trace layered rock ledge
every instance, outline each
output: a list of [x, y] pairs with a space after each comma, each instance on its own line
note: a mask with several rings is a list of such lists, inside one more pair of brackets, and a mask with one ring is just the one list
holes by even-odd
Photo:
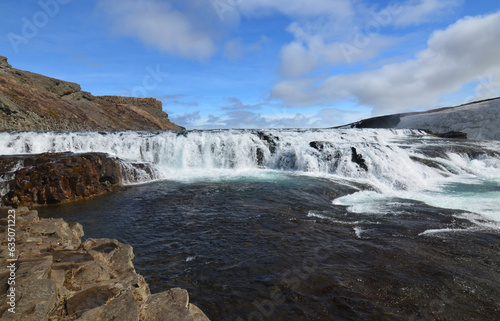
[[152, 176], [152, 169], [143, 164], [128, 163], [126, 170], [119, 159], [102, 153], [86, 153], [82, 154], [64, 153], [44, 153], [46, 154], [4, 156], [0, 156], [0, 193], [2, 205], [16, 207], [55, 204], [84, 199], [110, 192], [122, 187], [124, 179], [134, 181], [139, 173]]
[[0, 235], [2, 242], [2, 251], [0, 255], [0, 276], [2, 287], [0, 299], [0, 315], [2, 320], [48, 320], [52, 321], [83, 320], [95, 321], [106, 320], [134, 321], [139, 320], [192, 321], [208, 321], [207, 316], [198, 308], [189, 302], [187, 290], [176, 288], [152, 295], [143, 277], [135, 272], [132, 260], [134, 256], [132, 247], [112, 239], [90, 239], [82, 243], [83, 229], [79, 223], [68, 223], [61, 219], [39, 219], [37, 212], [24, 208], [16, 209], [16, 239], [15, 284], [10, 286], [15, 288], [15, 313], [10, 312], [6, 294], [10, 291], [7, 282], [11, 272], [6, 269], [10, 252], [7, 247], [7, 218], [0, 219]]

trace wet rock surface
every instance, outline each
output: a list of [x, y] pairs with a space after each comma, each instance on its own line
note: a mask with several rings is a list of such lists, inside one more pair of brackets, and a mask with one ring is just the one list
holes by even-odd
[[69, 201], [82, 199], [113, 191], [120, 186], [121, 171], [118, 159], [99, 153], [74, 154], [70, 153], [58, 153], [54, 154], [27, 155], [23, 156], [0, 156], [0, 176], [3, 181], [5, 195], [2, 199], [2, 205], [15, 207], [63, 203]]
[[125, 162], [115, 157], [102, 153], [85, 153], [81, 154], [67, 153], [43, 153], [45, 154], [21, 155], [0, 155], [0, 187], [1, 205], [17, 207], [24, 206], [34, 206], [56, 204], [85, 199], [122, 189], [126, 184], [139, 181], [145, 177], [151, 178], [155, 177], [155, 171], [150, 164], [144, 163]]
[[[7, 298], [9, 271], [2, 270], [0, 277], [3, 290], [0, 296], [0, 315], [2, 320], [49, 320], [53, 321], [72, 320], [129, 320], [204, 321], [209, 320], [202, 311], [189, 302], [187, 290], [176, 288], [152, 295], [143, 277], [136, 272], [132, 261], [134, 257], [132, 247], [112, 239], [90, 239], [82, 243], [83, 229], [79, 223], [68, 223], [61, 219], [39, 219], [37, 212], [24, 208], [16, 209], [16, 273], [15, 284], [16, 304], [15, 313], [10, 312]], [[7, 240], [7, 219], [3, 217], [0, 221], [0, 233], [2, 241]], [[10, 253], [5, 245], [1, 247], [0, 264], [5, 267]]]

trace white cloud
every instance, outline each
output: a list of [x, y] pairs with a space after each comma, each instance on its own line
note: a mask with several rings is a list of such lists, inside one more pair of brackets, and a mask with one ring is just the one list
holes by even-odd
[[[240, 20], [240, 15], [252, 18], [279, 13], [297, 20], [302, 24], [292, 23], [289, 29], [297, 39], [284, 46], [282, 53], [283, 61], [282, 69], [285, 74], [295, 75], [312, 71], [316, 66], [326, 64], [335, 64], [346, 61], [346, 41], [350, 46], [353, 39], [332, 39], [332, 35], [348, 35], [348, 38], [357, 38], [357, 28], [370, 28], [373, 22], [383, 23], [384, 13], [389, 12], [389, 19], [392, 24], [404, 26], [421, 23], [435, 17], [444, 10], [464, 0], [411, 0], [399, 6], [390, 5], [379, 12], [374, 11], [361, 1], [337, 0], [244, 0], [221, 0], [197, 1], [181, 5], [182, 9], [175, 9], [167, 1], [155, 0], [136, 1], [132, 0], [99, 0], [99, 9], [110, 17], [116, 33], [136, 37], [146, 44], [168, 53], [183, 56], [191, 59], [206, 60], [212, 57], [217, 51], [216, 40], [220, 40], [221, 34], [208, 29], [217, 28], [217, 23], [233, 22], [231, 26], [236, 27]], [[394, 39], [382, 36], [378, 35], [369, 35], [370, 47], [356, 50], [360, 45], [355, 45], [354, 52], [349, 52], [347, 62], [366, 60], [392, 44]], [[231, 60], [239, 58], [246, 50], [237, 38], [226, 43], [222, 53]], [[305, 66], [292, 67], [299, 61], [304, 61], [303, 57], [312, 62]], [[228, 12], [237, 17], [228, 20]], [[398, 9], [398, 15], [393, 14]]]
[[500, 71], [499, 73], [482, 78], [477, 85], [474, 90], [474, 92], [471, 96], [466, 99], [466, 102], [476, 101], [500, 96]]
[[304, 44], [300, 42], [295, 41], [291, 43], [284, 46], [281, 52], [281, 66], [280, 66], [282, 74], [286, 76], [298, 76], [309, 73], [316, 69], [318, 66], [318, 58], [316, 54], [308, 48], [306, 48]]
[[169, 119], [176, 124], [177, 124], [184, 127], [189, 128], [189, 126], [195, 123], [201, 118], [200, 113], [200, 111], [194, 111], [196, 112], [186, 113], [181, 116], [176, 115], [173, 113], [169, 112]]
[[233, 62], [243, 57], [246, 53], [260, 51], [264, 45], [271, 43], [271, 39], [265, 36], [261, 36], [261, 39], [258, 41], [253, 43], [245, 44], [241, 38], [232, 39], [225, 43], [224, 49], [223, 56]]
[[370, 116], [367, 112], [354, 112], [330, 108], [326, 108], [315, 112], [307, 113], [274, 113], [254, 112], [247, 110], [230, 110], [219, 116], [210, 115], [206, 116], [202, 116], [200, 112], [186, 113], [181, 116], [170, 115], [170, 118], [173, 122], [189, 129], [237, 128], [246, 128], [250, 129], [259, 128], [324, 128], [348, 124]]
[[[367, 2], [357, 1], [349, 5], [345, 4], [341, 6], [342, 10], [337, 11], [329, 9], [325, 3], [318, 1], [314, 7], [320, 12], [304, 10], [304, 14], [299, 18], [300, 22], [294, 22], [286, 29], [294, 35], [295, 40], [283, 46], [281, 53], [281, 64], [280, 69], [283, 76], [292, 77], [312, 73], [318, 68], [332, 67], [341, 64], [367, 61], [378, 56], [382, 52], [402, 41], [404, 37], [397, 37], [384, 35], [384, 28], [398, 26], [418, 25], [438, 18], [447, 10], [460, 4], [464, 0], [411, 0], [404, 3], [397, 1], [391, 1], [386, 7], [379, 9], [375, 6], [370, 6]], [[319, 16], [327, 15], [327, 18], [319, 19], [306, 19], [308, 13], [313, 12]], [[280, 9], [286, 14], [291, 12], [290, 8], [281, 8], [279, 1], [275, 7]], [[307, 2], [296, 0], [294, 5], [304, 4]], [[347, 13], [339, 16], [338, 12]], [[250, 2], [255, 4], [255, 0]]]
[[394, 22], [396, 26], [405, 26], [422, 24], [438, 17], [445, 11], [458, 6], [464, 1], [462, 0], [411, 0], [406, 3], [401, 5], [398, 9], [401, 13], [395, 16], [395, 20]]
[[141, 1], [127, 0], [100, 0], [98, 9], [110, 16], [113, 23], [114, 31], [119, 34], [135, 36], [146, 44], [157, 48], [167, 53], [179, 55], [189, 58], [201, 60], [209, 59], [216, 51], [216, 46], [210, 34], [201, 28], [198, 28], [193, 18], [182, 12], [174, 10], [169, 4], [156, 0], [145, 0]]
[[237, 128], [246, 129], [269, 128], [298, 128], [307, 126], [309, 117], [302, 114], [286, 115], [268, 115], [242, 110], [227, 111], [223, 116], [216, 116], [210, 115], [206, 117], [202, 117], [198, 114], [195, 115], [189, 114], [179, 117], [170, 117], [174, 122], [189, 129]]
[[220, 109], [225, 110], [229, 110], [233, 111], [238, 110], [252, 110], [261, 109], [264, 104], [263, 103], [253, 104], [245, 104], [238, 98], [234, 97], [226, 98], [226, 100], [231, 104], [228, 106], [223, 107]]
[[[394, 24], [396, 15], [401, 14], [403, 6], [390, 5], [377, 12], [373, 7], [368, 8], [363, 2], [354, 2], [347, 15], [340, 16], [336, 13], [329, 13], [326, 19], [301, 19], [301, 22], [293, 22], [286, 30], [294, 35], [295, 40], [283, 46], [281, 53], [281, 73], [286, 77], [298, 76], [314, 72], [316, 68], [330, 67], [341, 64], [365, 61], [375, 57], [381, 52], [399, 42], [398, 38], [383, 35], [384, 28]], [[323, 14], [327, 14], [326, 10]]]
[[243, 53], [243, 44], [241, 39], [232, 39], [226, 43], [224, 50], [224, 57], [228, 58], [230, 60], [236, 60], [242, 57]]
[[376, 114], [396, 112], [414, 107], [429, 107], [438, 103], [442, 96], [459, 91], [467, 84], [492, 74], [497, 76], [500, 72], [500, 65], [497, 60], [500, 49], [500, 12], [489, 15], [463, 18], [446, 29], [434, 33], [428, 41], [428, 48], [418, 53], [415, 58], [401, 63], [388, 64], [379, 69], [350, 74], [333, 75], [327, 78], [302, 78], [282, 81], [273, 88], [271, 97], [282, 100], [291, 106], [304, 106], [325, 105], [351, 98], [357, 99], [361, 105], [373, 106]]
[[339, 126], [351, 123], [370, 117], [370, 114], [367, 112], [356, 112], [341, 110], [333, 108], [326, 108], [321, 110], [316, 114], [310, 118], [309, 123], [309, 127], [320, 128], [324, 128], [328, 127]]
[[320, 16], [327, 15], [339, 17], [344, 17], [354, 15], [354, 10], [352, 6], [351, 1], [347, 0], [275, 0], [271, 1], [267, 0], [245, 0], [243, 1], [237, 1], [237, 7], [242, 14], [251, 16], [254, 15], [265, 15], [277, 11], [289, 16], [303, 17], [304, 16], [311, 16], [315, 17]]
[[308, 38], [305, 42], [295, 41], [288, 44], [283, 47], [281, 53], [281, 73], [287, 77], [293, 77], [308, 74], [313, 72], [318, 68], [362, 61], [365, 61], [377, 56], [383, 50], [398, 43], [401, 40], [379, 34], [375, 34], [369, 36], [363, 35], [365, 43], [361, 45], [355, 42], [340, 42], [326, 43], [324, 38], [320, 35], [315, 35]]
[[385, 8], [377, 12], [376, 7], [368, 1], [333, 0], [246, 0], [242, 1], [236, 0], [211, 0], [214, 2], [226, 3], [226, 7], [231, 8], [243, 15], [250, 16], [256, 16], [269, 15], [275, 12], [281, 13], [290, 17], [299, 18], [313, 18], [328, 17], [322, 23], [331, 23], [333, 19], [340, 22], [349, 24], [356, 20], [362, 24], [370, 20], [374, 17], [381, 18], [380, 14], [390, 16], [382, 17], [390, 19], [390, 23], [399, 26], [417, 25], [431, 21], [439, 17], [448, 11], [459, 6], [465, 0], [409, 0], [405, 2], [397, 0], [390, 0]]

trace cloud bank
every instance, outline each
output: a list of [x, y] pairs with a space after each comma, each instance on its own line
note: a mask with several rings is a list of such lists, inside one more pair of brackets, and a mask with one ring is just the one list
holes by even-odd
[[195, 23], [195, 16], [189, 15], [187, 10], [183, 11], [176, 10], [168, 3], [157, 0], [144, 0], [140, 1], [130, 0], [100, 0], [98, 8], [100, 12], [105, 13], [111, 20], [114, 32], [121, 35], [133, 36], [137, 38], [147, 45], [154, 47], [164, 52], [189, 58], [205, 61], [212, 57], [215, 53], [217, 49], [215, 43], [211, 34]]
[[304, 106], [327, 105], [348, 99], [357, 99], [360, 105], [373, 106], [376, 114], [397, 112], [408, 108], [430, 106], [437, 104], [442, 96], [459, 91], [468, 83], [479, 81], [484, 77], [500, 74], [500, 65], [498, 61], [498, 54], [500, 50], [500, 12], [488, 15], [463, 18], [444, 30], [434, 32], [427, 42], [427, 48], [417, 53], [414, 58], [400, 63], [388, 64], [378, 69], [349, 74], [325, 75], [284, 80], [279, 83], [272, 89], [271, 97], [283, 101], [290, 106]]
[[[276, 68], [275, 87], [267, 88], [270, 101], [250, 105], [237, 97], [227, 99], [228, 103], [219, 107], [220, 116], [207, 116], [200, 112], [191, 112], [179, 117], [179, 122], [188, 122], [200, 126], [209, 119], [223, 127], [233, 125], [237, 128], [247, 124], [266, 127], [292, 127], [300, 122], [305, 126], [322, 127], [321, 117], [335, 124], [345, 117], [333, 107], [336, 103], [355, 102], [360, 106], [373, 108], [374, 115], [438, 106], [444, 97], [460, 91], [467, 85], [475, 90], [474, 98], [484, 98], [498, 94], [500, 68], [497, 57], [500, 50], [500, 13], [464, 18], [428, 36], [426, 48], [418, 39], [418, 53], [404, 47], [415, 37], [423, 37], [416, 26], [441, 21], [462, 4], [465, 0], [423, 0], [389, 1], [385, 6], [364, 1], [337, 0], [195, 0], [188, 2], [169, 0], [98, 0], [100, 10], [106, 14], [117, 34], [136, 38], [145, 44], [169, 54], [193, 60], [208, 61], [219, 53], [221, 58], [237, 63], [270, 42], [270, 35], [274, 36], [272, 44], [281, 43]], [[246, 37], [247, 33], [238, 33], [238, 28], [252, 19], [285, 17], [288, 22], [285, 30], [269, 34], [260, 34], [261, 40]], [[316, 111], [323, 107], [323, 112], [276, 116], [270, 111], [276, 103], [286, 107], [315, 107]], [[187, 107], [203, 106], [201, 102], [187, 102], [177, 99], [165, 100], [166, 104]], [[403, 52], [404, 58], [396, 57], [394, 52]], [[224, 99], [226, 92], [217, 99]], [[222, 24], [227, 27], [221, 31]]]

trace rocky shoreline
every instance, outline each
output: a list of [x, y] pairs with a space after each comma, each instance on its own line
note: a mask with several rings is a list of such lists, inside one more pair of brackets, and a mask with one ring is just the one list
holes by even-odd
[[[79, 223], [68, 223], [61, 219], [39, 219], [37, 212], [23, 207], [15, 210], [15, 252], [17, 260], [9, 263], [10, 250], [7, 245], [8, 235], [8, 218], [0, 219], [0, 231], [2, 246], [0, 257], [1, 270], [0, 275], [3, 290], [0, 299], [0, 313], [2, 320], [49, 320], [53, 321], [74, 320], [115, 320], [126, 321], [131, 320], [200, 321], [210, 320], [201, 310], [189, 302], [188, 291], [176, 288], [152, 295], [142, 275], [136, 273], [132, 261], [134, 256], [132, 247], [112, 239], [90, 239], [82, 243], [83, 229]], [[15, 299], [14, 306], [7, 294], [12, 292], [14, 287]], [[12, 271], [7, 268], [10, 264], [16, 266]]]

